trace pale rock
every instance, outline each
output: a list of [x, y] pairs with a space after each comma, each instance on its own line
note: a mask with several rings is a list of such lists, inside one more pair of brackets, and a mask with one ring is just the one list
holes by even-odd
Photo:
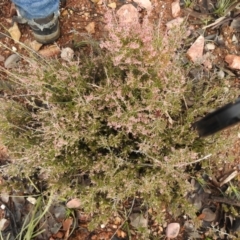
[[129, 218], [130, 218], [131, 224], [133, 227], [138, 228], [147, 228], [148, 224], [148, 220], [143, 216], [143, 214], [138, 213], [134, 213], [132, 214], [131, 214]]
[[180, 224], [178, 223], [172, 223], [168, 224], [168, 225], [166, 229], [166, 237], [171, 239], [177, 237], [179, 233], [180, 229]]
[[35, 40], [29, 43], [31, 44], [29, 46], [35, 51], [39, 51], [43, 44], [40, 43]]
[[17, 52], [17, 48], [14, 46], [12, 46], [12, 50], [13, 52]]
[[215, 44], [211, 43], [207, 43], [205, 47], [206, 50], [211, 51], [215, 49]]
[[90, 22], [85, 28], [89, 34], [94, 34], [95, 32], [95, 22]]
[[199, 36], [189, 49], [188, 48], [187, 55], [192, 62], [197, 63], [202, 61], [204, 45], [204, 38], [203, 36]]
[[7, 193], [2, 193], [1, 195], [1, 199], [4, 203], [8, 203], [9, 199], [9, 194]]
[[210, 208], [205, 208], [202, 210], [203, 220], [206, 221], [211, 222], [215, 220], [216, 216], [216, 212], [215, 214]]
[[223, 70], [219, 70], [217, 74], [220, 79], [224, 79], [225, 75], [225, 74]]
[[174, 0], [176, 1], [172, 2], [171, 6], [172, 14], [173, 18], [175, 18], [179, 17], [181, 11], [180, 4], [180, 0]]
[[167, 29], [169, 30], [175, 27], [178, 27], [184, 22], [184, 18], [178, 17], [166, 23]]
[[152, 5], [150, 1], [151, 0], [132, 0], [139, 5], [141, 7], [146, 9], [148, 13], [149, 12], [152, 10]]
[[108, 4], [108, 7], [114, 9], [116, 9], [116, 3], [114, 2], [112, 2]]
[[236, 35], [234, 34], [232, 37], [232, 43], [237, 44], [238, 44], [238, 39]]
[[67, 16], [69, 15], [67, 14], [69, 14], [67, 9], [66, 9], [62, 11], [61, 16], [64, 16], [62, 17]]
[[10, 35], [14, 41], [19, 41], [21, 36], [21, 33], [16, 22], [15, 21], [12, 27], [8, 29], [8, 31]]
[[61, 52], [61, 58], [66, 61], [70, 61], [72, 60], [74, 56], [74, 52], [73, 49], [72, 49], [68, 47], [64, 48], [63, 48]]
[[38, 51], [39, 51], [43, 44], [40, 43], [35, 40], [33, 41], [27, 40], [26, 39], [25, 44], [32, 49], [37, 52]]
[[52, 45], [48, 47], [43, 49], [38, 52], [41, 56], [48, 58], [54, 57], [60, 54], [60, 49], [59, 47], [55, 45]]
[[20, 56], [17, 54], [13, 54], [11, 55], [6, 59], [4, 63], [4, 67], [8, 69], [11, 68], [13, 68], [17, 66], [19, 61], [20, 61]]
[[31, 203], [33, 205], [35, 205], [37, 201], [37, 199], [33, 197], [29, 196], [28, 198], [27, 196], [27, 201]]
[[229, 65], [229, 67], [233, 69], [237, 69], [240, 70], [240, 56], [234, 55], [229, 55], [231, 54], [227, 55], [225, 58], [225, 60]]
[[4, 218], [3, 217], [0, 221], [0, 231], [4, 231], [9, 225], [10, 223], [10, 221]]
[[120, 23], [133, 23], [138, 22], [139, 14], [136, 8], [131, 4], [126, 4], [119, 8], [119, 9], [116, 14], [117, 14]]
[[69, 209], [76, 208], [80, 208], [81, 204], [79, 199], [75, 198], [71, 200], [66, 204], [67, 208], [71, 208]]

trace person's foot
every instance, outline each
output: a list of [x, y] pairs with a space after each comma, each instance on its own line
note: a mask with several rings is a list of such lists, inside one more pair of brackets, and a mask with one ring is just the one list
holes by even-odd
[[51, 43], [57, 40], [60, 36], [60, 29], [58, 17], [56, 14], [52, 14], [48, 16], [49, 17], [35, 19], [32, 21], [28, 21], [28, 24], [32, 30], [34, 37], [39, 43], [46, 44]]
[[[45, 44], [51, 43], [57, 40], [60, 36], [60, 28], [59, 24], [58, 13], [55, 13], [43, 18], [39, 18], [31, 20], [28, 20], [22, 17], [17, 9], [18, 16], [13, 16], [13, 22], [17, 22], [23, 24], [27, 23], [30, 27], [36, 40], [40, 43]], [[60, 0], [60, 8], [61, 8], [65, 7], [67, 0]]]

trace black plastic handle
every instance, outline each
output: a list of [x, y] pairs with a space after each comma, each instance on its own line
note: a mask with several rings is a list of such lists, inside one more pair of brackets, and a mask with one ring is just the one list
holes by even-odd
[[204, 137], [213, 134], [226, 128], [233, 125], [237, 124], [240, 120], [240, 98], [238, 98], [234, 103], [230, 103], [218, 109], [213, 112], [208, 114], [200, 120], [194, 123], [193, 126], [198, 132], [200, 137]]

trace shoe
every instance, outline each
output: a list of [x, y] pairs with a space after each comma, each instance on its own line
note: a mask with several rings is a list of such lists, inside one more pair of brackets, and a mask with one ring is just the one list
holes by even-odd
[[52, 14], [44, 18], [40, 18], [29, 21], [28, 20], [28, 25], [29, 25], [33, 32], [34, 38], [40, 43], [44, 44], [48, 44], [53, 42], [57, 40], [60, 36], [60, 28], [59, 23], [58, 14]]

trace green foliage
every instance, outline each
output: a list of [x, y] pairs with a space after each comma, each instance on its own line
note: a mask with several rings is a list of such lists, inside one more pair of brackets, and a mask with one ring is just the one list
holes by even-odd
[[[230, 138], [227, 143], [219, 134], [207, 139], [200, 139], [192, 128], [192, 123], [211, 109], [221, 105], [236, 97], [235, 93], [224, 93], [224, 82], [213, 77], [199, 83], [197, 88], [195, 82], [187, 77], [188, 69], [182, 68], [180, 51], [184, 28], [172, 30], [166, 34], [145, 20], [141, 24], [115, 24], [111, 15], [107, 15], [108, 38], [101, 43], [97, 50], [86, 56], [82, 56], [81, 61], [62, 63], [50, 60], [49, 64], [29, 63], [28, 75], [18, 72], [12, 80], [16, 83], [17, 91], [26, 93], [16, 98], [8, 98], [0, 103], [2, 115], [0, 116], [1, 136], [12, 153], [12, 163], [4, 173], [13, 176], [18, 175], [21, 168], [24, 176], [30, 176], [37, 171], [47, 183], [49, 189], [65, 199], [77, 195], [81, 200], [84, 211], [94, 213], [97, 223], [106, 221], [112, 212], [116, 212], [123, 201], [136, 195], [141, 196], [144, 203], [158, 213], [157, 220], [161, 221], [163, 217], [161, 214], [163, 206], [169, 206], [177, 212], [185, 211], [187, 203], [184, 197], [190, 188], [189, 180], [190, 175], [182, 165], [186, 165], [210, 152], [215, 156], [221, 150], [227, 149], [232, 142]], [[191, 108], [186, 101], [189, 97], [194, 98]]]
[[230, 7], [238, 1], [234, 0], [236, 1], [230, 0], [218, 0], [216, 6], [215, 11], [214, 9], [214, 13], [220, 17], [224, 16], [228, 13], [227, 11], [229, 8]]

